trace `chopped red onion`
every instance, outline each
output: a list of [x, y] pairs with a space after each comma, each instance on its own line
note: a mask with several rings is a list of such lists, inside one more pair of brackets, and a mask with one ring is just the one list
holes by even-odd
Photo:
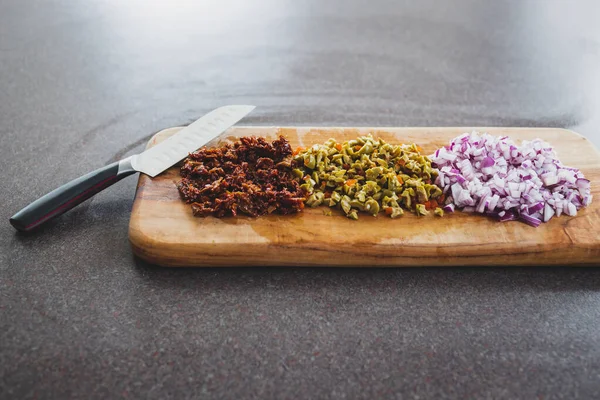
[[534, 227], [538, 227], [541, 223], [542, 221], [539, 219], [532, 216], [530, 216], [526, 214], [521, 214], [519, 218], [519, 219], [528, 224]]
[[481, 164], [482, 169], [483, 168], [486, 168], [491, 167], [495, 165], [495, 163], [494, 159], [488, 156], [485, 157]]
[[590, 182], [588, 179], [580, 178], [575, 181], [577, 187], [582, 189], [586, 189], [590, 188]]
[[[532, 214], [543, 209], [545, 205], [543, 202], [540, 202], [530, 207], [528, 207], [528, 213], [531, 214]], [[527, 207], [526, 205], [523, 206]]]
[[499, 221], [502, 222], [512, 221], [517, 219], [516, 215], [515, 214], [511, 212], [501, 211], [499, 214]]
[[464, 134], [452, 140], [449, 145], [437, 150], [431, 158], [434, 165], [440, 172], [436, 182], [448, 196], [446, 206], [453, 204], [467, 212], [475, 212], [490, 215], [496, 215], [503, 221], [519, 219], [533, 226], [538, 226], [542, 221], [547, 222], [554, 216], [559, 216], [563, 213], [573, 217], [577, 214], [577, 210], [590, 204], [592, 200], [590, 181], [584, 177], [580, 170], [562, 165], [551, 146], [540, 139], [523, 141], [519, 147], [507, 137], [497, 137], [484, 133], [473, 132]]
[[553, 217], [555, 213], [554, 208], [548, 203], [547, 202], [544, 208], [544, 217], [543, 221], [546, 222], [547, 222]]
[[455, 211], [455, 207], [453, 203], [449, 203], [451, 204], [448, 204], [443, 207], [443, 211], [450, 213], [454, 212]]

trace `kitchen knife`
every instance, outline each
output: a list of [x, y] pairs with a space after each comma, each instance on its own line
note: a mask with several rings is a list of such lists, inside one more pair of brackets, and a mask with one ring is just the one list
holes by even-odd
[[45, 222], [62, 214], [125, 177], [140, 172], [153, 177], [164, 171], [223, 132], [236, 123], [253, 110], [256, 106], [240, 105], [232, 105], [215, 109], [167, 139], [140, 154], [129, 157], [93, 171], [58, 188], [35, 201], [18, 212], [10, 219], [10, 223], [19, 231], [29, 231], [39, 226]]

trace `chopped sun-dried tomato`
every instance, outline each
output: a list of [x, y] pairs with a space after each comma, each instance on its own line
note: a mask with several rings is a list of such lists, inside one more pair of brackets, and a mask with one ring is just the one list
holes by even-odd
[[254, 216], [272, 213], [289, 214], [303, 210], [305, 194], [291, 173], [290, 158], [292, 151], [288, 141], [281, 136], [270, 144], [264, 138], [250, 137], [243, 137], [234, 143], [215, 148], [203, 148], [193, 153], [185, 160], [180, 172], [183, 178], [177, 186], [181, 196], [187, 203], [191, 203], [192, 210], [195, 216], [204, 216], [213, 215], [219, 217], [241, 213]]

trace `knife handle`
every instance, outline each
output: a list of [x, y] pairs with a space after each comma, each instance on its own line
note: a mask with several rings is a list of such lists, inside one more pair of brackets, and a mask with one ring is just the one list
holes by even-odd
[[68, 183], [54, 190], [25, 207], [10, 218], [10, 222], [14, 228], [20, 231], [30, 231], [49, 220], [62, 214], [120, 180], [136, 172], [132, 167], [129, 158], [100, 168]]

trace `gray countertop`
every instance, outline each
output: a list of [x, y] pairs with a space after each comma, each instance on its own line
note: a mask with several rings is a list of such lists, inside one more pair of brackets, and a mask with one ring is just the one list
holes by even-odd
[[600, 145], [600, 3], [596, 1], [482, 1], [236, 0], [179, 3], [135, 0], [4, 0], [0, 2], [0, 188], [0, 398], [36, 398], [344, 398], [587, 399], [600, 397], [600, 269], [591, 268], [251, 269], [162, 269], [133, 258], [126, 235], [136, 180], [124, 180], [31, 235], [15, 234], [7, 219], [21, 207], [71, 178], [140, 150], [156, 130], [186, 123], [223, 104], [252, 103], [259, 107], [242, 123], [254, 125], [429, 126], [551, 126], [572, 128]]

